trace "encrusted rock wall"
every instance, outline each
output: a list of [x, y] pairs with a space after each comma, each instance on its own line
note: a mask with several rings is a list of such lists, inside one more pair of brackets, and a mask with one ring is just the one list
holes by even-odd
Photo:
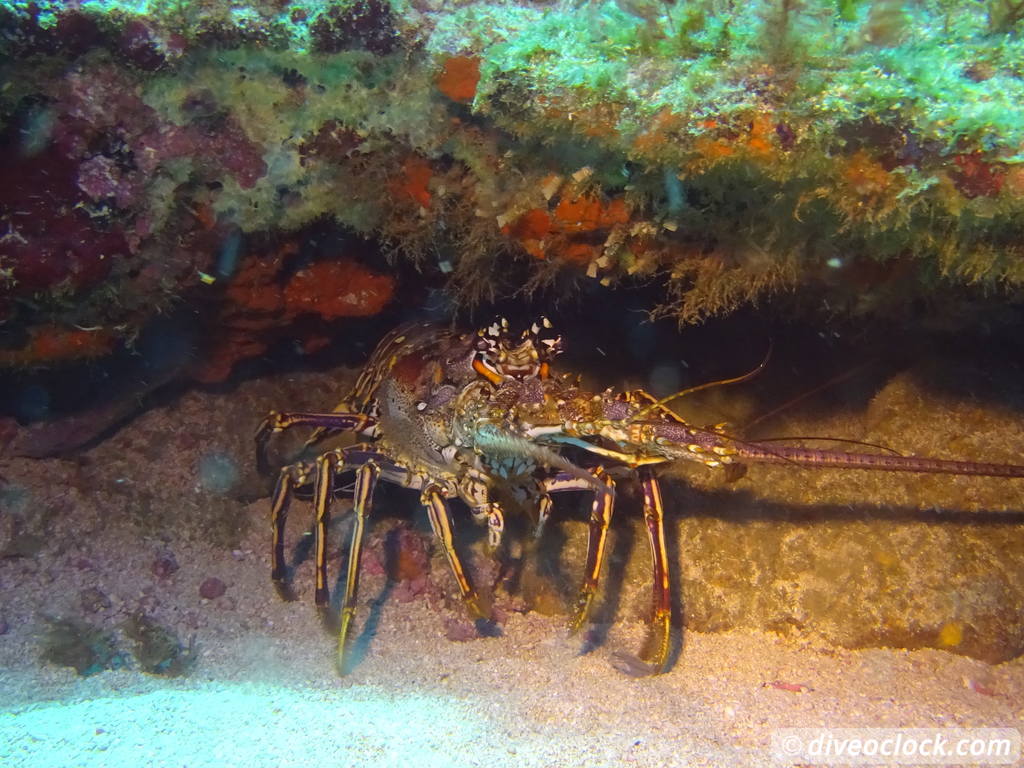
[[[225, 377], [236, 361], [263, 351], [300, 317], [319, 320], [293, 335], [312, 347], [339, 318], [376, 313], [394, 293], [399, 263], [415, 263], [426, 282], [467, 303], [566, 274], [613, 284], [656, 279], [666, 286], [659, 308], [690, 322], [782, 290], [804, 288], [840, 311], [899, 312], [914, 300], [973, 284], [1015, 296], [1024, 278], [1022, 254], [1024, 51], [1016, 6], [996, 0], [958, 3], [757, 2], [724, 9], [712, 3], [501, 4], [353, 0], [328, 3], [5, 3], [0, 9], [0, 136], [5, 184], [0, 191], [0, 365], [21, 366], [100, 356], [127, 342], [156, 314], [185, 302], [200, 306], [210, 332], [195, 374], [204, 381]], [[355, 286], [338, 301], [336, 281]], [[393, 261], [366, 257], [383, 247]]]

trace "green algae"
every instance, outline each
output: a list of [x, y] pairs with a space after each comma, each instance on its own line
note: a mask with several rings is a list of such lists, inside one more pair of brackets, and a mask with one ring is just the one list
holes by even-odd
[[61, 666], [73, 667], [80, 676], [89, 676], [110, 669], [116, 669], [125, 665], [125, 658], [118, 648], [114, 636], [106, 631], [79, 619], [50, 618], [45, 620], [47, 627], [42, 639], [41, 657], [44, 661]]
[[183, 645], [174, 632], [158, 623], [146, 614], [136, 613], [129, 617], [123, 624], [124, 633], [135, 643], [134, 656], [143, 672], [168, 677], [178, 677], [188, 674], [194, 665], [197, 657], [191, 645], [187, 646]]

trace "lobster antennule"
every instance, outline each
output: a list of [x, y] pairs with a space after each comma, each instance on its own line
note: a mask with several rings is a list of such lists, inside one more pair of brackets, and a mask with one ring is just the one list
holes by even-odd
[[667, 407], [670, 402], [704, 390], [748, 381], [758, 375], [765, 369], [772, 354], [773, 346], [770, 341], [764, 359], [756, 367], [745, 373], [734, 377], [709, 381], [683, 389], [667, 396], [656, 400], [646, 393], [642, 394], [651, 400], [641, 411], [633, 416], [638, 419], [642, 418], [653, 412], [660, 411], [677, 417], [676, 413]]

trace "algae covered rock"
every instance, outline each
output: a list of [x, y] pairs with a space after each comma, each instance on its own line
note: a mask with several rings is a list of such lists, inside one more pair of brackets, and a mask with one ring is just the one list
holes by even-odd
[[116, 669], [125, 665], [126, 661], [124, 654], [118, 649], [116, 641], [112, 634], [98, 627], [78, 619], [58, 619], [46, 619], [47, 627], [42, 639], [41, 660], [60, 666], [73, 667], [80, 676], [89, 676], [110, 669]]
[[191, 645], [185, 647], [173, 632], [145, 614], [137, 612], [124, 622], [123, 628], [125, 633], [135, 644], [134, 655], [142, 670], [147, 673], [170, 677], [182, 676], [188, 673], [196, 661], [196, 656]]
[[[46, 365], [106, 356], [132, 341], [154, 316], [184, 301], [200, 306], [210, 342], [194, 372], [203, 381], [222, 381], [238, 361], [261, 354], [290, 330], [305, 349], [319, 346], [337, 319], [377, 314], [398, 293], [396, 283], [445, 290], [462, 305], [553, 282], [557, 275], [615, 285], [655, 279], [664, 289], [648, 308], [690, 323], [785, 290], [824, 294], [833, 312], [898, 313], [920, 299], [973, 286], [1018, 299], [1024, 282], [1024, 215], [1022, 22], [1012, 3], [929, 0], [915, 4], [764, 0], [727, 7], [714, 3], [394, 3], [383, 0], [313, 4], [210, 2], [199, 3], [8, 3], [0, 12], [2, 75], [12, 86], [0, 94], [1, 168], [20, 183], [0, 191], [0, 320], [0, 367]], [[382, 266], [381, 252], [400, 257]]]

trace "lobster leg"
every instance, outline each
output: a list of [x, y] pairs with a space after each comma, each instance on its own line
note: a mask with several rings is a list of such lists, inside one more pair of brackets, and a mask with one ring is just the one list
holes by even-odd
[[471, 514], [477, 522], [486, 524], [488, 528], [488, 548], [491, 553], [496, 552], [501, 544], [505, 528], [505, 512], [503, 507], [499, 502], [491, 500], [491, 494], [488, 485], [480, 479], [478, 475], [473, 474], [465, 478], [461, 485], [460, 494], [470, 507]]
[[313, 503], [314, 507], [314, 526], [315, 604], [322, 618], [325, 617], [329, 601], [329, 589], [327, 585], [327, 559], [326, 554], [327, 530], [330, 520], [330, 503], [333, 497], [333, 480], [339, 460], [338, 454], [332, 452], [318, 457], [316, 461], [315, 487]]
[[334, 495], [334, 477], [342, 471], [360, 468], [366, 464], [378, 460], [386, 461], [386, 457], [382, 456], [363, 443], [351, 447], [326, 453], [317, 458], [315, 465], [315, 477], [313, 501], [314, 515], [314, 533], [315, 603], [322, 618], [326, 618], [329, 599], [326, 546], [327, 542], [327, 530], [330, 520], [330, 505]]
[[[632, 656], [620, 655], [618, 667], [626, 673], [635, 676], [659, 674], [665, 671], [671, 649], [671, 603], [666, 541], [663, 519], [663, 506], [659, 483], [649, 468], [641, 467], [639, 471], [644, 503], [644, 516], [653, 563], [654, 581], [653, 595], [654, 612], [651, 630], [642, 655], [649, 662], [644, 662]], [[607, 493], [597, 493], [592, 504], [588, 541], [588, 550], [583, 584], [577, 599], [575, 612], [569, 624], [570, 632], [576, 632], [585, 624], [598, 584], [606, 547], [607, 535], [613, 511], [614, 493], [614, 480], [599, 466], [593, 473], [607, 488]], [[560, 473], [544, 482], [544, 488], [548, 493], [573, 490], [588, 490], [594, 487]]]
[[451, 516], [444, 494], [438, 485], [431, 483], [424, 487], [421, 493], [421, 503], [425, 506], [433, 531], [443, 548], [463, 599], [472, 618], [477, 621], [486, 621], [487, 617], [480, 604], [479, 597], [468, 581], [464, 568], [454, 546]]
[[338, 430], [359, 432], [369, 428], [377, 422], [367, 414], [345, 412], [331, 413], [282, 413], [272, 410], [258, 427], [255, 437], [257, 448], [257, 466], [260, 473], [266, 473], [268, 469], [266, 450], [267, 443], [271, 435], [297, 425], [301, 425]]
[[651, 662], [647, 674], [659, 674], [665, 671], [671, 648], [670, 636], [671, 630], [671, 603], [667, 551], [663, 515], [663, 505], [659, 483], [650, 469], [643, 468], [639, 470], [643, 499], [643, 512], [652, 554], [653, 576], [653, 615], [650, 633], [644, 655]]
[[309, 466], [303, 463], [282, 468], [273, 492], [271, 516], [272, 526], [272, 550], [271, 554], [272, 568], [271, 578], [278, 593], [282, 599], [289, 601], [296, 599], [286, 580], [287, 569], [284, 552], [284, 535], [288, 511], [295, 488], [308, 482]]
[[360, 431], [374, 423], [374, 419], [367, 414], [348, 412], [297, 412], [283, 413], [272, 410], [257, 429], [256, 441], [265, 440], [267, 435], [285, 430], [291, 427], [300, 425], [320, 427], [330, 429], [350, 431]]
[[345, 653], [348, 630], [355, 610], [364, 531], [367, 518], [376, 484], [381, 472], [380, 466], [374, 460], [369, 460], [357, 469], [354, 502], [355, 522], [353, 527], [348, 562], [344, 598], [341, 610], [336, 655], [336, 666], [339, 674], [345, 675]]
[[[613, 511], [615, 482], [601, 466], [590, 472], [605, 488], [601, 491], [596, 491], [591, 510], [588, 538], [588, 550], [583, 582], [576, 601], [574, 613], [569, 623], [570, 632], [575, 633], [585, 624], [596, 592], [606, 550], [607, 536]], [[594, 491], [594, 484], [565, 473], [559, 473], [543, 481], [538, 513], [539, 514], [537, 536], [549, 516], [552, 503], [549, 494], [568, 491]]]
[[537, 520], [534, 532], [534, 538], [538, 539], [542, 536], [544, 528], [550, 516], [551, 511], [553, 507], [553, 502], [549, 493], [540, 493], [538, 501], [537, 516]]
[[588, 548], [583, 581], [577, 598], [573, 615], [569, 623], [570, 633], [577, 633], [583, 626], [587, 620], [597, 588], [607, 546], [607, 536], [612, 517], [614, 500], [614, 481], [601, 466], [592, 472], [608, 488], [606, 493], [595, 493], [592, 505], [589, 523]]

